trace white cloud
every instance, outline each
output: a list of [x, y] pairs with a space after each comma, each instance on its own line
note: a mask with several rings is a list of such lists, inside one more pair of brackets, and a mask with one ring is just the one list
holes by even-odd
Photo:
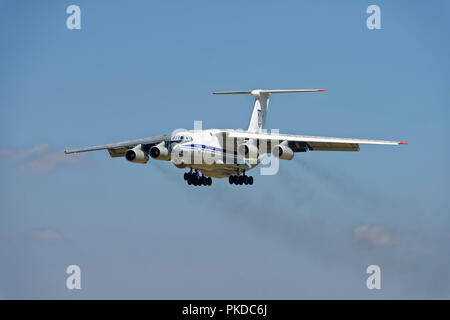
[[353, 231], [354, 240], [357, 242], [368, 242], [373, 245], [383, 246], [384, 245], [388, 245], [392, 243], [392, 239], [391, 239], [390, 235], [385, 232], [380, 228], [376, 226], [364, 225], [355, 228]]

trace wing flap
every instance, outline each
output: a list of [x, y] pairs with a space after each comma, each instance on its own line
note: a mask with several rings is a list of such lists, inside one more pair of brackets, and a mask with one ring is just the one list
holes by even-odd
[[309, 142], [308, 144], [310, 148], [308, 148], [312, 151], [352, 151], [356, 152], [360, 150], [359, 145], [360, 144], [346, 143], [334, 143], [326, 142], [328, 143], [320, 142]]
[[130, 149], [128, 147], [124, 147], [122, 148], [118, 148], [112, 149], [114, 148], [107, 149], [111, 157], [121, 157], [125, 156], [126, 151]]

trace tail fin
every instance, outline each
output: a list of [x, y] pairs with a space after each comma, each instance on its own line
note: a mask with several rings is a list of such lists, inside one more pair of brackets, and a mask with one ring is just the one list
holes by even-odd
[[269, 95], [273, 93], [285, 93], [308, 92], [321, 92], [327, 90], [321, 89], [304, 89], [282, 90], [266, 90], [256, 89], [258, 90], [246, 91], [237, 91], [217, 92], [213, 92], [213, 94], [249, 94], [255, 97], [255, 102], [249, 125], [248, 130], [250, 132], [260, 132], [264, 129], [265, 125], [269, 102]]

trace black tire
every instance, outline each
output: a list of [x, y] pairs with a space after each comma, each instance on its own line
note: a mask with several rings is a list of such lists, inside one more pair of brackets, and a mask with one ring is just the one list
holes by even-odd
[[189, 177], [188, 178], [187, 183], [189, 184], [187, 185], [192, 185], [193, 180], [191, 176]]
[[233, 176], [229, 176], [229, 184], [233, 184], [234, 182]]
[[189, 173], [187, 172], [185, 172], [184, 175], [184, 180], [186, 180], [187, 181], [189, 177]]
[[248, 183], [249, 185], [253, 185], [253, 183], [254, 181], [252, 176], [251, 175], [248, 179]]
[[238, 184], [241, 185], [244, 183], [244, 177], [243, 176], [239, 176], [238, 179]]
[[207, 179], [207, 185], [210, 186], [212, 185], [212, 179], [213, 178], [209, 177]]
[[244, 176], [243, 183], [246, 185], [248, 185], [249, 181], [249, 177], [248, 176]]

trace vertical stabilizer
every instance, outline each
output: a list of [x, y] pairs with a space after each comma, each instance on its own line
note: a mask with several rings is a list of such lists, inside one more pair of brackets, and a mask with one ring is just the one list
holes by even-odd
[[269, 93], [261, 93], [260, 90], [254, 90], [250, 93], [255, 97], [255, 102], [248, 129], [249, 132], [260, 132], [264, 129], [265, 125], [268, 108], [269, 102]]

